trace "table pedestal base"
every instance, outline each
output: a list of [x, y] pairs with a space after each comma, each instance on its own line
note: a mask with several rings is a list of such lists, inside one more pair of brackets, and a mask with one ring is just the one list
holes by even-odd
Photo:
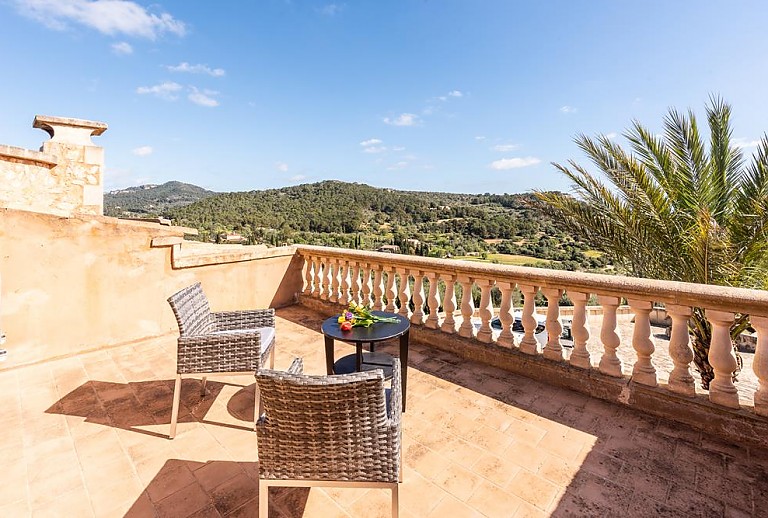
[[389, 354], [381, 352], [374, 352], [370, 353], [364, 352], [362, 355], [362, 360], [358, 369], [357, 354], [350, 354], [341, 358], [334, 363], [334, 372], [337, 374], [344, 374], [361, 371], [368, 371], [378, 369], [382, 369], [384, 373], [385, 379], [391, 379], [393, 370], [392, 367], [393, 356]]

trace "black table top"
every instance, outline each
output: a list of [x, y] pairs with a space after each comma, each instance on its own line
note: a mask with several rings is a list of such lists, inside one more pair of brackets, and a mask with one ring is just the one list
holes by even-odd
[[323, 323], [321, 328], [324, 335], [340, 341], [372, 343], [398, 337], [402, 335], [410, 329], [410, 321], [405, 317], [392, 313], [380, 311], [372, 311], [373, 315], [384, 317], [397, 317], [398, 323], [377, 322], [368, 327], [354, 327], [349, 331], [341, 331], [338, 322], [338, 315], [327, 319]]

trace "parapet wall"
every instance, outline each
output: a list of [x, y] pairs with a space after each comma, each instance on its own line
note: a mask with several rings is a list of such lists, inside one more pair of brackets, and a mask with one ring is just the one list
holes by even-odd
[[[7, 336], [7, 359], [0, 367], [4, 369], [164, 335], [171, 337], [179, 331], [166, 298], [182, 288], [200, 280], [214, 310], [229, 310], [283, 306], [294, 302], [296, 293], [301, 287], [301, 269], [293, 248], [262, 250], [228, 262], [190, 261], [185, 255], [200, 256], [200, 245], [192, 246], [195, 252], [184, 254], [183, 229], [101, 216], [63, 217], [10, 209], [0, 209], [0, 326]], [[186, 265], [175, 265], [174, 256], [185, 258]], [[245, 252], [252, 247], [239, 247]]]
[[102, 148], [92, 143], [91, 136], [100, 135], [107, 129], [107, 125], [100, 122], [58, 117], [36, 116], [32, 125], [47, 132], [52, 137], [42, 145], [40, 152], [0, 144], [0, 207], [24, 210], [63, 216], [78, 214], [103, 215], [103, 185], [104, 153]]

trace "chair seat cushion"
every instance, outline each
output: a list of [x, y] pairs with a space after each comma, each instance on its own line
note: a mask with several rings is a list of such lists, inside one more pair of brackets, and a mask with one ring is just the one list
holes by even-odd
[[254, 332], [258, 332], [260, 336], [260, 345], [262, 353], [268, 348], [275, 339], [275, 328], [271, 327], [260, 327], [258, 328], [233, 330], [217, 331], [209, 333], [207, 334], [214, 335], [243, 334], [253, 334]]

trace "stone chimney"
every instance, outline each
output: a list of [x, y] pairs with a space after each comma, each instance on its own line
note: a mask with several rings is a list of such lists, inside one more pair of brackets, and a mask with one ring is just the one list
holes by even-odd
[[0, 144], [0, 207], [68, 216], [79, 214], [103, 215], [103, 184], [104, 150], [91, 142], [91, 136], [101, 135], [107, 128], [106, 123], [78, 119], [44, 116], [37, 115], [32, 127], [44, 129], [52, 138], [44, 143], [39, 152]]

